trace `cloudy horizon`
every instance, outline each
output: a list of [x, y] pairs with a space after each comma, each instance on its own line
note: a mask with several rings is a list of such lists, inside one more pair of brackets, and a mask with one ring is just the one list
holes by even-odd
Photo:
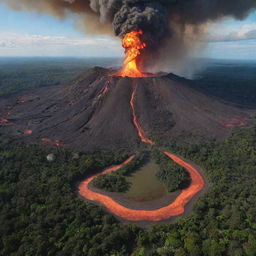
[[[5, 57], [40, 57], [46, 56], [53, 57], [120, 57], [124, 54], [121, 46], [120, 39], [104, 35], [96, 36], [85, 34], [76, 29], [71, 19], [64, 20], [58, 20], [46, 15], [31, 13], [14, 11], [9, 9], [0, 3], [0, 14], [2, 18], [0, 22], [0, 56]], [[207, 35], [204, 41], [208, 44], [196, 57], [236, 59], [256, 59], [256, 11], [243, 21], [236, 21], [232, 19], [226, 19], [221, 21], [217, 24], [211, 24], [207, 31]]]

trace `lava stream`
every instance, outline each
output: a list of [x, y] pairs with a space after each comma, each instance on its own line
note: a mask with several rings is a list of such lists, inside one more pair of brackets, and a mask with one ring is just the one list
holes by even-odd
[[5, 125], [9, 125], [13, 123], [9, 120], [5, 118], [0, 117], [0, 124]]
[[33, 132], [34, 131], [30, 129], [26, 129], [22, 132], [27, 135], [31, 135]]
[[142, 128], [138, 122], [135, 109], [135, 105], [134, 102], [137, 89], [137, 85], [136, 85], [133, 90], [130, 102], [131, 107], [132, 111], [133, 118], [133, 122], [137, 130], [139, 136], [142, 142], [147, 143], [151, 145], [153, 145], [156, 143], [146, 137], [145, 133]]
[[21, 98], [17, 100], [18, 105], [19, 104], [23, 104], [27, 102], [25, 99]]
[[41, 141], [45, 143], [48, 143], [54, 145], [58, 147], [63, 147], [64, 145], [64, 143], [60, 140], [57, 139], [53, 140], [55, 139], [46, 138], [42, 138]]
[[110, 81], [107, 81], [105, 84], [105, 85], [99, 93], [95, 100], [96, 101], [97, 101], [103, 97], [109, 90]]
[[231, 130], [231, 128], [240, 127], [247, 125], [248, 123], [251, 119], [250, 117], [236, 117], [238, 118], [229, 119], [231, 120], [220, 119], [221, 124], [226, 128], [230, 128]]
[[204, 188], [205, 182], [199, 171], [191, 164], [177, 156], [167, 152], [165, 153], [168, 157], [178, 164], [184, 167], [189, 173], [191, 178], [191, 182], [189, 187], [181, 191], [180, 195], [175, 199], [175, 201], [168, 205], [159, 209], [153, 210], [136, 210], [128, 208], [120, 204], [110, 197], [93, 191], [89, 188], [89, 184], [98, 176], [104, 174], [119, 170], [123, 166], [133, 160], [134, 156], [132, 156], [126, 160], [126, 161], [119, 165], [109, 168], [102, 172], [94, 175], [88, 178], [79, 185], [79, 194], [83, 197], [89, 200], [95, 201], [99, 203], [112, 213], [122, 218], [133, 221], [141, 221], [145, 220], [150, 221], [158, 221], [170, 218], [171, 217], [180, 215], [184, 213], [186, 204], [200, 191]]

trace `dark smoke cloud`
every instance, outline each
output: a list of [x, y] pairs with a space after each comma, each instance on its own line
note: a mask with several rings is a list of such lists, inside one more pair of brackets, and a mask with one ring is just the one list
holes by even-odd
[[57, 17], [64, 18], [65, 16], [74, 14], [90, 33], [105, 33], [110, 34], [114, 32], [115, 35], [121, 37], [132, 30], [141, 29], [144, 31], [144, 40], [149, 46], [142, 55], [142, 59], [146, 55], [149, 63], [155, 62], [157, 56], [161, 56], [161, 58], [171, 58], [175, 62], [186, 54], [196, 40], [195, 39], [201, 36], [206, 24], [217, 20], [224, 17], [231, 16], [237, 19], [244, 19], [250, 12], [256, 8], [256, 0], [0, 0], [0, 2], [4, 2], [11, 7], [17, 9], [36, 10], [40, 12], [46, 12]]

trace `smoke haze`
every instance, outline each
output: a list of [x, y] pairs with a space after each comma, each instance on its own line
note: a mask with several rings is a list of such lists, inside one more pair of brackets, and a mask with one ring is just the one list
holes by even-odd
[[230, 16], [239, 19], [243, 19], [252, 11], [256, 8], [256, 0], [154, 0], [18, 0], [0, 0], [15, 10], [35, 10], [41, 13], [47, 13], [56, 17], [63, 18], [69, 15], [73, 15], [78, 22], [83, 25], [88, 33], [115, 35], [122, 38], [128, 32], [139, 29], [143, 30], [144, 34], [142, 39], [149, 46], [142, 52], [140, 63], [144, 69], [149, 70], [157, 66], [158, 60], [165, 65], [170, 65], [177, 62], [181, 63], [184, 58], [189, 54], [191, 50], [198, 48], [197, 43], [204, 33], [207, 23], [216, 21], [224, 17]]

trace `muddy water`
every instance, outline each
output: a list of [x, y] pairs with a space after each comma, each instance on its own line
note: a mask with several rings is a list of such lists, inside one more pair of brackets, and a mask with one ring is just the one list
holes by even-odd
[[145, 202], [155, 200], [163, 197], [168, 194], [168, 192], [164, 185], [160, 182], [156, 176], [157, 173], [160, 169], [158, 165], [154, 162], [151, 159], [151, 161], [147, 163], [129, 177], [127, 179], [131, 184], [129, 191], [123, 196], [127, 199], [136, 201], [141, 202]]

